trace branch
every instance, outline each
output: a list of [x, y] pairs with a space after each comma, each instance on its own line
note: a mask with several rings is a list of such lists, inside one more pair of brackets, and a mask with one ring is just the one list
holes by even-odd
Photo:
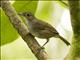
[[47, 55], [43, 49], [39, 52], [39, 50], [41, 47], [36, 40], [32, 35], [28, 33], [28, 31], [26, 27], [22, 22], [20, 18], [17, 14], [15, 10], [11, 4], [9, 3], [11, 2], [4, 0], [6, 1], [0, 1], [1, 2], [1, 6], [5, 13], [9, 18], [10, 21], [14, 27], [18, 32], [23, 39], [27, 44], [29, 48], [30, 48], [32, 52], [36, 57], [38, 60], [47, 60]]

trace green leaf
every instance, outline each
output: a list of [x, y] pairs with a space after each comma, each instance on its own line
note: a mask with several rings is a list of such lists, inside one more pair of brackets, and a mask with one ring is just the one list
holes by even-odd
[[3, 10], [1, 8], [1, 44], [0, 45], [5, 45], [3, 44], [9, 43], [13, 41], [19, 37], [17, 36], [19, 36], [17, 32], [13, 27], [9, 20], [9, 19], [5, 14]]
[[38, 1], [16, 1], [16, 3], [15, 1], [13, 5], [17, 12], [20, 12], [29, 11], [33, 13], [35, 13], [37, 6]]

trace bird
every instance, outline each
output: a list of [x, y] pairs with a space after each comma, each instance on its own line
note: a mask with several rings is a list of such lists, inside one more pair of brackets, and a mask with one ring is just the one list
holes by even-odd
[[65, 39], [61, 36], [60, 35], [55, 28], [48, 23], [41, 20], [36, 17], [35, 16], [35, 15], [30, 12], [21, 12], [23, 13], [19, 13], [19, 15], [24, 17], [27, 23], [29, 32], [35, 37], [42, 38], [42, 39], [46, 39], [47, 40], [43, 45], [42, 47], [44, 47], [49, 41], [51, 37], [60, 38], [67, 46], [71, 44]]

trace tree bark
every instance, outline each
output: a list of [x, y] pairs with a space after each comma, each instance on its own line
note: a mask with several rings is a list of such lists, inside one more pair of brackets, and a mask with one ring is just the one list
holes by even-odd
[[80, 60], [80, 3], [79, 5], [80, 1], [78, 0], [74, 1], [68, 0], [69, 4], [70, 12], [71, 18], [71, 22], [73, 30], [73, 35], [71, 47], [67, 58], [66, 60]]
[[11, 5], [9, 1], [5, 0], [6, 1], [0, 1], [2, 9], [3, 9], [5, 13], [9, 18], [10, 21], [14, 27], [18, 32], [19, 34], [27, 44], [29, 48], [30, 48], [32, 52], [38, 60], [47, 60], [47, 57], [48, 59], [46, 52], [42, 49], [41, 51], [40, 49], [41, 47], [36, 40], [32, 35], [28, 33], [28, 29], [26, 27], [22, 22], [20, 18], [17, 14], [15, 10], [12, 5]]

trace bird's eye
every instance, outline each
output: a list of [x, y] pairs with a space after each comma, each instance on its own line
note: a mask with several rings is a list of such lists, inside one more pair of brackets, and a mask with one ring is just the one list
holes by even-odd
[[28, 13], [27, 16], [30, 16]]

